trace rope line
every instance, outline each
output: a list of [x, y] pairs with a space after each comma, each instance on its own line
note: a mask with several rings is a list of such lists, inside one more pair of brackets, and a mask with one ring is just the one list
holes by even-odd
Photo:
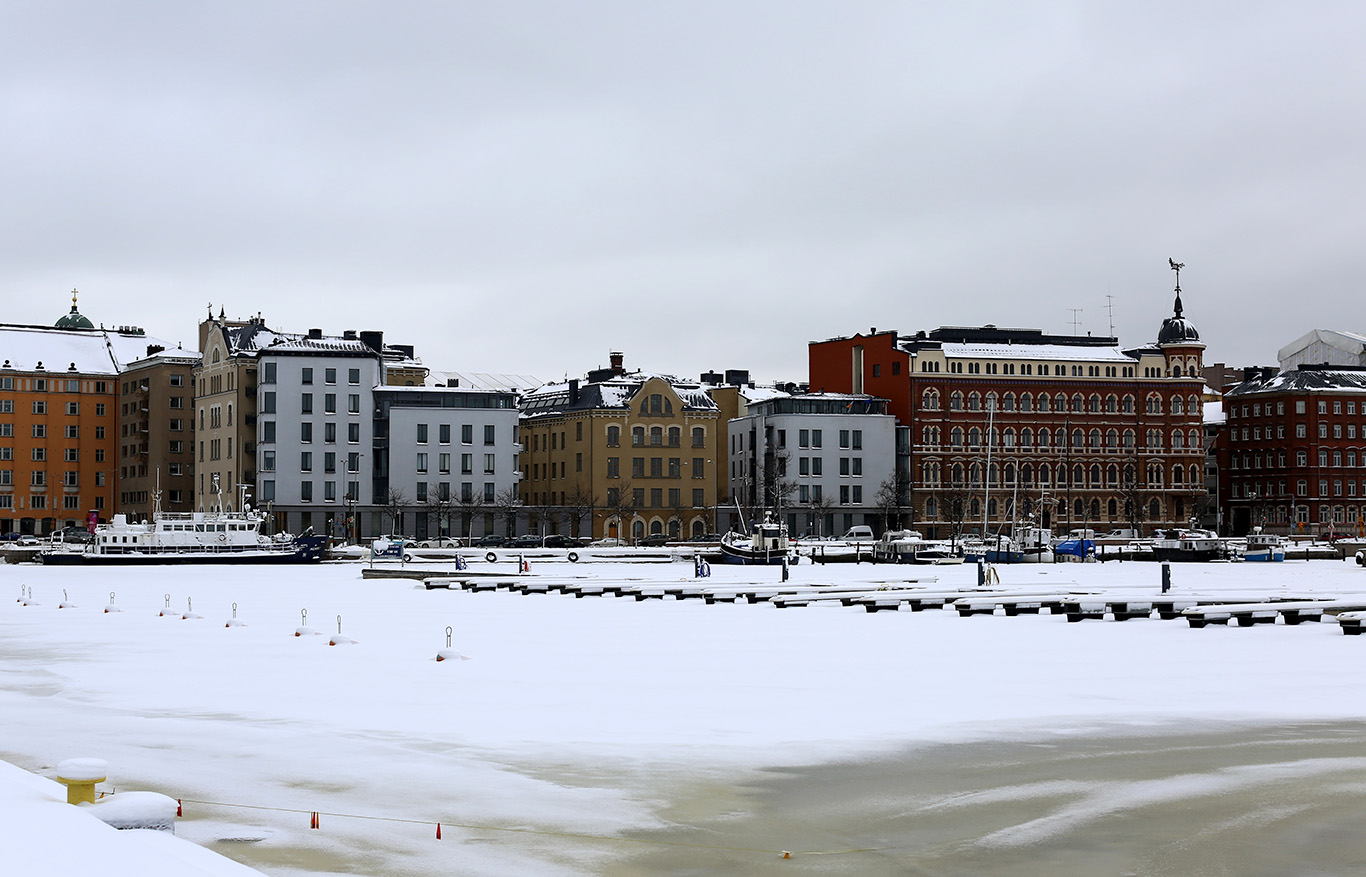
[[396, 817], [365, 815], [348, 813], [200, 800], [184, 798], [183, 802], [203, 805], [275, 812], [325, 815], [330, 817], [420, 825], [454, 827], [475, 831], [490, 831], [526, 834], [570, 839], [633, 843], [649, 845], [788, 855], [839, 855], [882, 851], [887, 848], [856, 848], [832, 850], [786, 850], [705, 844], [692, 842], [658, 840], [523, 828]]

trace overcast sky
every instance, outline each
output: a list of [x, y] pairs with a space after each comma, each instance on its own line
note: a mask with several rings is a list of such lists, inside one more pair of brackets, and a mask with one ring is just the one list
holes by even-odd
[[606, 364], [609, 349], [624, 349], [627, 365], [694, 377], [705, 369], [748, 368], [760, 380], [805, 378], [807, 341], [862, 331], [992, 323], [1066, 333], [1109, 333], [1131, 346], [1152, 341], [1172, 306], [1170, 256], [1183, 262], [1183, 304], [1208, 345], [1207, 362], [1274, 363], [1276, 349], [1314, 327], [1366, 331], [1361, 309], [1366, 169], [1366, 4], [688, 2], [74, 3], [9, 1], [0, 7], [0, 281], [6, 322], [50, 324], [68, 308], [71, 287], [95, 323], [133, 323], [190, 348], [208, 305], [285, 330], [380, 329], [437, 369], [530, 373], [548, 380]]

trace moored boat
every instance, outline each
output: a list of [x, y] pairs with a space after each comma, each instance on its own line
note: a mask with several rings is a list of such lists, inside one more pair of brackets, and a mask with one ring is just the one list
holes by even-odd
[[1227, 554], [1222, 542], [1215, 534], [1208, 531], [1191, 529], [1173, 529], [1159, 532], [1153, 542], [1153, 553], [1157, 561], [1186, 562], [1205, 562], [1226, 558]]
[[786, 558], [789, 562], [795, 562], [796, 558], [792, 553], [786, 525], [776, 521], [770, 515], [762, 522], [755, 522], [751, 536], [747, 536], [732, 531], [723, 535], [720, 544], [722, 562], [731, 564], [754, 565], [781, 565]]
[[1286, 539], [1277, 535], [1264, 533], [1258, 527], [1253, 532], [1246, 537], [1246, 546], [1243, 552], [1243, 560], [1250, 562], [1282, 562], [1285, 558]]
[[116, 514], [110, 523], [96, 527], [92, 541], [80, 550], [51, 550], [40, 555], [41, 562], [48, 565], [246, 564], [316, 562], [322, 560], [327, 538], [307, 533], [298, 537], [287, 534], [266, 535], [261, 532], [266, 517], [246, 505], [242, 511], [216, 511], [184, 513], [162, 513], [158, 499], [150, 522], [130, 522], [125, 514]]

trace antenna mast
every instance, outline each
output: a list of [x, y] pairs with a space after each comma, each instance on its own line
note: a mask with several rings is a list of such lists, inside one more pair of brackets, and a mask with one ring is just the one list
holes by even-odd
[[1109, 319], [1109, 337], [1115, 337], [1113, 319], [1113, 295], [1107, 293], [1107, 308]]
[[1079, 335], [1079, 314], [1085, 309], [1079, 308], [1068, 308], [1073, 314], [1072, 320], [1073, 334], [1075, 335]]

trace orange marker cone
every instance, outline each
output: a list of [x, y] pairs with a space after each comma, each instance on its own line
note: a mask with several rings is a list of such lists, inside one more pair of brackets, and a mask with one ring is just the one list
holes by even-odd
[[177, 811], [176, 816], [179, 817], [183, 816], [183, 807], [181, 799], [177, 799]]
[[317, 811], [313, 811], [311, 815], [311, 820], [310, 829], [319, 829], [319, 815]]
[[442, 836], [441, 825], [438, 821], [436, 828], [436, 839], [441, 840]]

